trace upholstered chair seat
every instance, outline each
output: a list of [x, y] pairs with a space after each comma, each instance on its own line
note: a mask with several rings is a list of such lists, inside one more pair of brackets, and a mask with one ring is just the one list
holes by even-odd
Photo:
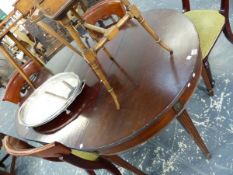
[[225, 23], [225, 17], [218, 12], [219, 11], [211, 10], [192, 10], [185, 13], [185, 15], [191, 20], [195, 27], [199, 35], [200, 42], [200, 46], [202, 54], [203, 59], [206, 58], [211, 50], [215, 43], [218, 38], [219, 34], [220, 34]]

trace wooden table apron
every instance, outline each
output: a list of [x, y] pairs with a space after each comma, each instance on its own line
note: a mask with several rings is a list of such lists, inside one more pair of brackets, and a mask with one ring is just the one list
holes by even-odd
[[[98, 58], [111, 84], [114, 88], [119, 98], [121, 109], [117, 111], [111, 98], [87, 64], [82, 60], [80, 60], [77, 68], [79, 76], [86, 81], [86, 86], [83, 92], [69, 108], [72, 112], [67, 117], [76, 117], [71, 122], [61, 129], [51, 134], [44, 134], [32, 128], [24, 127], [16, 120], [17, 131], [20, 136], [26, 139], [47, 143], [58, 141], [69, 147], [79, 149], [91, 151], [97, 151], [103, 154], [115, 154], [119, 152], [124, 151], [145, 141], [156, 134], [181, 112], [184, 106], [193, 93], [199, 79], [201, 71], [201, 55], [199, 52], [199, 43], [198, 36], [192, 23], [184, 16], [173, 10], [153, 10], [143, 14], [164, 41], [174, 50], [174, 55], [172, 58], [165, 50], [158, 46], [136, 21], [133, 21], [123, 29], [121, 31], [117, 38], [107, 44], [107, 47], [115, 59], [113, 63], [102, 50], [98, 54]], [[191, 53], [192, 49], [197, 49], [198, 54], [192, 56], [191, 59], [186, 59]], [[180, 111], [174, 110], [174, 106], [179, 102], [182, 106]], [[61, 117], [68, 114], [62, 113]], [[57, 123], [53, 122], [50, 126]]]

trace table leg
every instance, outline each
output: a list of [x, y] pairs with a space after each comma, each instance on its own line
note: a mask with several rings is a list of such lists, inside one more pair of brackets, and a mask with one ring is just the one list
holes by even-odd
[[7, 154], [1, 159], [0, 164], [3, 168], [4, 166], [5, 168], [4, 161], [11, 155]]
[[208, 149], [202, 139], [193, 123], [187, 111], [185, 109], [181, 114], [181, 115], [177, 117], [177, 118], [180, 123], [186, 130], [194, 140], [199, 147], [202, 151], [204, 155], [205, 155], [207, 159], [210, 159], [211, 158], [211, 154], [209, 153]]
[[146, 174], [137, 168], [132, 165], [126, 161], [124, 160], [120, 157], [116, 155], [112, 155], [104, 156], [103, 155], [101, 156], [107, 159], [113, 163], [114, 163], [119, 166], [124, 168], [132, 172], [133, 172], [138, 175], [146, 175]]
[[109, 83], [105, 75], [99, 65], [97, 61], [96, 55], [94, 51], [86, 47], [82, 40], [81, 39], [78, 32], [76, 31], [70, 23], [68, 17], [66, 17], [61, 21], [60, 21], [63, 26], [65, 26], [68, 31], [72, 37], [76, 42], [80, 48], [80, 49], [83, 54], [83, 56], [96, 74], [100, 80], [101, 80], [105, 87], [112, 97], [115, 103], [117, 109], [120, 109], [120, 105], [117, 97], [113, 89]]
[[14, 59], [2, 45], [0, 45], [0, 50], [3, 54], [16, 69], [20, 74], [27, 82], [34, 90], [35, 88], [35, 87], [32, 82], [27, 76], [24, 72], [23, 70]]
[[24, 52], [27, 56], [41, 66], [43, 66], [44, 68], [45, 65], [43, 61], [37, 58], [30, 53], [19, 41], [13, 34], [9, 32], [7, 35], [14, 43], [15, 41], [15, 43], [20, 50]]
[[37, 25], [43, 29], [41, 30], [43, 30], [49, 34], [54, 37], [60, 42], [72, 50], [76, 53], [81, 56], [81, 52], [77, 49], [75, 48], [66, 40], [55, 31], [54, 30], [54, 29], [44, 22], [43, 21], [39, 21], [38, 20]]

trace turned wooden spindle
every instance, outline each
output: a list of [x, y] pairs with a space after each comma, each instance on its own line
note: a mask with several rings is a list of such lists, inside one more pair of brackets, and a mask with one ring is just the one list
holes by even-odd
[[[92, 25], [84, 22], [83, 18], [79, 15], [75, 9], [71, 9], [71, 13], [79, 20], [79, 24], [84, 26], [87, 30], [90, 35], [91, 38], [98, 43], [100, 40], [93, 31], [95, 31], [99, 33], [103, 33], [102, 34], [106, 33], [106, 29]], [[113, 60], [113, 57], [107, 49], [102, 45], [103, 50], [110, 59]], [[96, 52], [99, 50], [95, 50]]]
[[28, 51], [19, 41], [13, 34], [9, 32], [7, 35], [16, 45], [22, 52], [23, 50], [23, 54], [24, 52], [28, 57], [34, 61], [40, 66], [44, 67], [45, 65], [45, 63], [40, 59], [31, 54], [32, 53]]
[[24, 72], [22, 68], [20, 67], [16, 61], [8, 52], [0, 43], [0, 52], [4, 53], [3, 54], [8, 60], [15, 68], [19, 73], [32, 88], [35, 89], [35, 87], [32, 82], [27, 76]]
[[157, 34], [149, 24], [144, 18], [141, 13], [137, 6], [133, 4], [130, 3], [129, 0], [121, 0], [121, 1], [126, 7], [127, 13], [132, 17], [130, 18], [135, 18], [143, 27], [153, 38], [155, 41], [157, 43], [163, 48], [168, 51], [171, 55], [173, 54], [173, 50], [163, 42]]
[[109, 83], [106, 77], [106, 76], [100, 67], [97, 61], [96, 54], [92, 49], [87, 48], [81, 39], [79, 33], [74, 29], [69, 20], [68, 17], [64, 17], [61, 21], [60, 19], [61, 24], [66, 28], [72, 37], [76, 42], [77, 43], [84, 58], [91, 67], [98, 77], [102, 82], [107, 90], [109, 92], [113, 99], [117, 109], [119, 110], [120, 109], [120, 105], [117, 97], [113, 89]]

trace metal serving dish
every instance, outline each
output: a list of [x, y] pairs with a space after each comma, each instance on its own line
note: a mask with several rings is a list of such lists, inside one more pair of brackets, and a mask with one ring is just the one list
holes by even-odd
[[20, 123], [26, 126], [31, 127], [37, 127], [49, 122], [63, 112], [68, 110], [66, 109], [82, 91], [84, 84], [75, 73], [66, 73], [61, 73], [54, 76], [49, 79], [33, 92], [29, 98], [22, 104], [18, 112], [18, 119]]

